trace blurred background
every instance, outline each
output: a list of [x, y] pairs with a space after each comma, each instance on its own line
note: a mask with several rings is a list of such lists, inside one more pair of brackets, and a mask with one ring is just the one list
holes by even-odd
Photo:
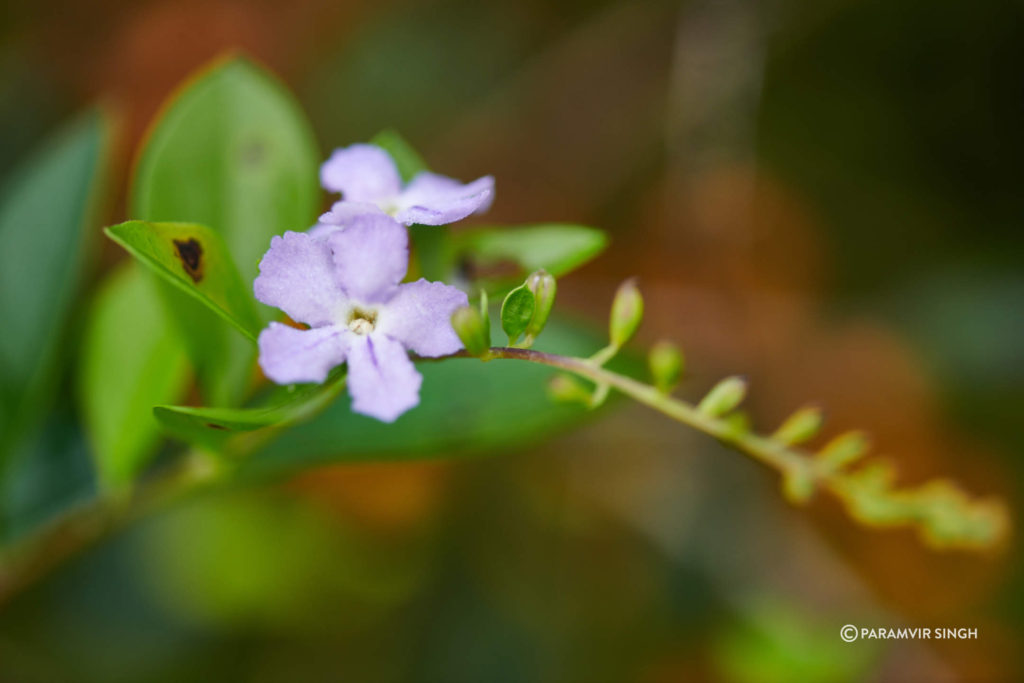
[[[106, 224], [120, 219], [132, 154], [159, 105], [188, 74], [226, 49], [239, 48], [281, 75], [313, 119], [323, 153], [394, 126], [441, 172], [465, 179], [492, 172], [499, 192], [487, 222], [571, 221], [608, 229], [613, 245], [598, 260], [560, 282], [558, 310], [602, 326], [615, 285], [638, 273], [648, 312], [637, 348], [667, 336], [682, 343], [691, 371], [680, 393], [697, 397], [725, 372], [750, 377], [754, 423], [768, 429], [808, 399], [826, 406], [832, 431], [865, 427], [908, 482], [949, 474], [974, 493], [1002, 495], [1017, 513], [1021, 499], [1024, 395], [1024, 168], [1024, 7], [1015, 0], [628, 1], [444, 0], [422, 2], [317, 0], [50, 0], [6, 3], [0, 16], [0, 181], [49, 131], [95, 100], [107, 102], [119, 116], [118, 151]], [[1024, 570], [1015, 544], [988, 555], [929, 552], [911, 533], [861, 529], [828, 500], [794, 510], [781, 497], [774, 473], [646, 409], [620, 402], [590, 422], [520, 451], [488, 457], [315, 468], [282, 482], [199, 498], [143, 521], [75, 560], [0, 611], [0, 681], [638, 681], [1022, 681]], [[842, 643], [837, 632], [844, 625], [978, 628], [977, 640]], [[88, 457], [71, 435], [61, 495], [90, 489]], [[107, 243], [92, 285], [124, 254]]]

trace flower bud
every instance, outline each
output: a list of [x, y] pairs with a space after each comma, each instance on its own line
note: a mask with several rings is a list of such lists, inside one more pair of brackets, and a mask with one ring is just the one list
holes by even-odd
[[564, 373], [554, 375], [548, 383], [548, 395], [554, 401], [566, 403], [581, 403], [588, 406], [591, 401], [591, 390], [574, 377]]
[[622, 283], [617, 290], [611, 309], [609, 329], [609, 335], [612, 346], [620, 348], [626, 344], [636, 331], [643, 317], [643, 299], [635, 283], [635, 279], [631, 278]]
[[832, 469], [838, 470], [855, 461], [864, 455], [869, 447], [869, 440], [866, 434], [860, 431], [850, 431], [839, 435], [827, 443], [817, 454], [817, 459]]
[[806, 502], [814, 495], [815, 489], [815, 480], [805, 469], [801, 468], [796, 470], [788, 470], [783, 472], [782, 485], [783, 494], [792, 504], [802, 504]]
[[525, 331], [526, 337], [531, 340], [540, 334], [544, 327], [554, 304], [557, 286], [555, 278], [545, 270], [541, 269], [529, 275], [526, 281], [526, 287], [534, 294], [535, 302], [533, 315]]
[[807, 441], [813, 438], [821, 428], [823, 419], [821, 410], [814, 406], [807, 406], [798, 410], [785, 420], [772, 436], [776, 440], [787, 445], [796, 445]]
[[678, 383], [682, 373], [683, 365], [683, 355], [677, 346], [667, 341], [661, 341], [652, 346], [648, 354], [648, 365], [655, 387], [662, 393], [669, 393]]
[[743, 378], [734, 376], [724, 379], [714, 386], [702, 400], [697, 407], [700, 412], [710, 417], [719, 417], [729, 412], [738, 406], [745, 396], [747, 387], [746, 382]]
[[469, 354], [477, 357], [482, 355], [490, 348], [490, 332], [489, 327], [485, 325], [481, 313], [475, 307], [467, 306], [458, 309], [452, 314], [451, 323], [453, 328]]

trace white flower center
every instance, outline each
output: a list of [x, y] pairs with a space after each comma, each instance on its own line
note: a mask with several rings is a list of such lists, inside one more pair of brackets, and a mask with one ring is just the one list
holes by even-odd
[[370, 333], [374, 330], [377, 315], [376, 311], [369, 311], [357, 308], [354, 308], [349, 315], [348, 325], [348, 329], [355, 334], [362, 335], [366, 335]]

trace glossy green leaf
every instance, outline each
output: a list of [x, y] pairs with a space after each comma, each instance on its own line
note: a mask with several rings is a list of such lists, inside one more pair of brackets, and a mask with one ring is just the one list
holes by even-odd
[[[496, 360], [484, 363], [474, 358], [419, 362], [416, 367], [423, 375], [420, 405], [401, 416], [393, 425], [351, 412], [348, 398], [339, 399], [314, 419], [288, 430], [240, 464], [239, 474], [260, 477], [329, 462], [386, 460], [489, 455], [516, 449], [582, 422], [594, 414], [577, 405], [555, 404], [547, 398], [547, 384], [555, 369], [520, 361]], [[551, 320], [542, 338], [543, 350], [574, 355], [588, 355], [602, 342], [594, 333]]]
[[85, 270], [92, 223], [99, 199], [109, 137], [108, 124], [98, 111], [77, 119], [11, 173], [0, 197], [0, 316], [3, 329], [0, 346], [0, 453], [34, 422], [52, 394], [60, 367], [62, 336]]
[[[131, 217], [152, 221], [192, 222], [206, 225], [221, 234], [244, 282], [250, 284], [258, 273], [258, 263], [273, 236], [289, 230], [304, 230], [313, 223], [319, 205], [318, 170], [319, 156], [308, 121], [291, 95], [266, 72], [243, 59], [222, 60], [198, 75], [168, 104], [153, 129], [138, 162], [131, 204]], [[204, 338], [190, 340], [190, 352], [196, 367], [206, 402], [229, 405], [240, 403], [255, 356], [247, 341], [213, 323], [215, 317], [196, 302], [180, 295], [167, 297], [183, 329], [203, 330]], [[272, 308], [259, 307], [263, 321], [278, 315]]]
[[501, 307], [500, 316], [502, 329], [508, 337], [510, 345], [514, 344], [524, 332], [533, 318], [536, 306], [536, 299], [532, 291], [524, 284], [512, 290], [505, 298]]
[[[454, 249], [459, 259], [474, 271], [478, 271], [483, 281], [507, 281], [510, 277], [521, 278], [526, 274], [543, 268], [557, 278], [577, 268], [600, 254], [607, 245], [607, 237], [601, 230], [578, 225], [551, 223], [512, 227], [487, 227], [465, 231], [454, 236]], [[514, 274], [506, 273], [509, 265], [514, 266]]]
[[282, 428], [308, 419], [319, 412], [338, 396], [345, 384], [343, 368], [337, 368], [325, 384], [282, 387], [263, 404], [249, 408], [219, 408], [163, 405], [154, 407], [153, 413], [166, 432], [184, 441], [219, 449], [232, 437], [241, 432], [250, 432], [268, 428]]
[[88, 314], [87, 326], [79, 364], [78, 397], [92, 452], [101, 479], [108, 488], [126, 485], [154, 455], [160, 430], [152, 415], [152, 406], [179, 399], [187, 379], [187, 361], [183, 345], [177, 331], [165, 314], [153, 280], [136, 263], [127, 263], [116, 271], [102, 286]]
[[407, 182], [420, 173], [428, 170], [427, 164], [415, 149], [401, 136], [395, 130], [387, 129], [379, 133], [371, 139], [370, 143], [385, 149], [393, 159], [403, 180]]
[[144, 221], [130, 221], [104, 229], [106, 234], [162, 278], [204, 305], [254, 341], [260, 330], [261, 322], [256, 312], [253, 298], [244, 284], [221, 236], [205, 226], [185, 223], [152, 223]]

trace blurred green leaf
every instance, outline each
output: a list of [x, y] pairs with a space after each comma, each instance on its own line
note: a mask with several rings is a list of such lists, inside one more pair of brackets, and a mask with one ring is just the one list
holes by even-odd
[[116, 487], [128, 483], [153, 455], [158, 441], [158, 426], [151, 413], [154, 405], [178, 399], [184, 389], [187, 376], [187, 359], [178, 333], [166, 316], [152, 279], [136, 264], [129, 263], [119, 269], [105, 282], [93, 304], [89, 314], [79, 367], [78, 396], [94, 458], [101, 480], [108, 486]]
[[[152, 223], [144, 221], [130, 221], [104, 229], [105, 233], [162, 278], [207, 307], [255, 342], [261, 326], [252, 296], [243, 282], [222, 238], [216, 232], [202, 225], [183, 223]], [[188, 335], [195, 329], [195, 325], [184, 325], [181, 333]]]
[[505, 298], [502, 304], [500, 314], [502, 328], [508, 337], [510, 345], [515, 344], [532, 320], [536, 306], [536, 300], [532, 291], [524, 284], [512, 290]]
[[[241, 58], [219, 61], [195, 77], [165, 108], [149, 137], [138, 163], [131, 205], [132, 217], [152, 221], [183, 221], [204, 224], [221, 234], [246, 284], [256, 277], [260, 256], [269, 248], [270, 237], [288, 230], [303, 230], [313, 223], [319, 201], [317, 173], [319, 155], [308, 122], [292, 96], [262, 69]], [[178, 321], [207, 331], [203, 344], [189, 347], [205, 398], [209, 403], [230, 405], [240, 403], [255, 354], [248, 342], [210, 323], [214, 315], [177, 292], [167, 295]], [[269, 308], [261, 312], [265, 320], [274, 313]]]
[[13, 173], [0, 198], [0, 319], [3, 323], [0, 350], [0, 453], [38, 419], [38, 413], [55, 387], [63, 331], [85, 269], [90, 225], [98, 205], [109, 138], [108, 123], [100, 112], [90, 112], [60, 132]]
[[395, 130], [387, 129], [377, 134], [369, 142], [384, 149], [391, 155], [403, 181], [407, 182], [420, 173], [428, 170], [427, 164], [415, 149], [401, 136]]
[[10, 546], [49, 523], [73, 507], [86, 503], [96, 495], [96, 472], [82, 428], [68, 395], [59, 395], [54, 405], [37, 427], [20, 439], [10, 453], [4, 477], [0, 482], [0, 547]]
[[153, 598], [176, 619], [214, 629], [264, 629], [299, 628], [302, 634], [331, 625], [365, 630], [369, 616], [378, 624], [380, 613], [374, 610], [406, 602], [423, 582], [431, 578], [429, 546], [417, 550], [404, 543], [388, 542], [330, 517], [304, 497], [252, 491], [196, 497], [148, 521], [137, 553], [142, 563], [141, 577]]
[[[454, 249], [458, 259], [485, 273], [489, 269], [499, 268], [506, 264], [514, 264], [518, 269], [514, 277], [520, 277], [527, 273], [542, 269], [558, 277], [577, 268], [600, 254], [607, 245], [607, 236], [600, 230], [579, 225], [550, 223], [513, 227], [486, 227], [462, 232], [454, 236]], [[499, 280], [509, 275], [505, 272], [490, 279]]]
[[334, 371], [328, 381], [321, 385], [314, 384], [286, 387], [282, 387], [262, 405], [248, 408], [218, 408], [162, 405], [154, 408], [153, 413], [166, 432], [187, 442], [194, 443], [219, 450], [232, 437], [241, 432], [249, 432], [273, 427], [280, 428], [305, 420], [319, 412], [338, 396], [345, 385], [343, 369], [339, 368]]
[[722, 679], [739, 683], [788, 683], [794, 681], [810, 683], [838, 683], [842, 681], [862, 680], [874, 660], [878, 657], [880, 648], [877, 643], [866, 641], [855, 646], [843, 643], [839, 636], [840, 625], [806, 615], [793, 606], [773, 600], [759, 599], [742, 606], [741, 620], [722, 629], [712, 643], [713, 662]]
[[[288, 430], [240, 464], [239, 474], [262, 476], [329, 462], [348, 461], [373, 461], [492, 454], [515, 449], [583, 421], [590, 413], [577, 405], [553, 404], [546, 397], [546, 385], [554, 369], [525, 362], [497, 360], [484, 363], [476, 359], [452, 359], [439, 362], [419, 362], [416, 367], [423, 375], [420, 405], [400, 417], [394, 424], [386, 424], [350, 411], [349, 400], [338, 400], [316, 418]], [[550, 321], [542, 338], [544, 350], [572, 355], [589, 355], [601, 342], [594, 332], [558, 321]]]

